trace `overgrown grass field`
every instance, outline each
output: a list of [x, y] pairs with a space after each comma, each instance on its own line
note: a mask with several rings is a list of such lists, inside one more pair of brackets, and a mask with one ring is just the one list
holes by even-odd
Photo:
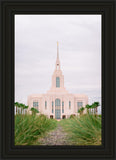
[[79, 117], [73, 117], [68, 119], [64, 119], [58, 122], [57, 121], [53, 119], [49, 119], [44, 115], [23, 115], [17, 114], [19, 115], [15, 115], [15, 145], [39, 145], [38, 138], [46, 134], [47, 132], [56, 128], [58, 123], [61, 125], [68, 134], [72, 145], [101, 145], [101, 116], [97, 116], [89, 114], [83, 115], [82, 115]]
[[93, 115], [85, 114], [87, 115], [83, 115], [77, 118], [78, 117], [73, 117], [69, 119], [66, 119], [62, 120], [59, 122], [62, 126], [67, 133], [68, 131], [68, 133], [70, 137], [70, 139], [74, 145], [101, 145], [101, 118], [102, 117]]
[[48, 119], [46, 116], [42, 115], [36, 116], [38, 115], [22, 115], [18, 114], [20, 115], [15, 115], [15, 145], [33, 145], [38, 138], [38, 137], [47, 132], [53, 129], [57, 126], [57, 121], [53, 119]]

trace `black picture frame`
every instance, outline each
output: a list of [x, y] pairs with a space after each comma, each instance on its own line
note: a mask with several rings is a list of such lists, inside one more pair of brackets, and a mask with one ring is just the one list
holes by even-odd
[[[0, 63], [1, 68], [0, 72], [1, 76], [0, 80], [1, 87], [0, 98], [1, 130], [0, 142], [1, 154], [1, 159], [49, 159], [111, 159], [116, 159], [115, 151], [115, 147], [116, 141], [115, 137], [116, 129], [116, 120], [115, 116], [116, 112], [115, 105], [115, 89], [116, 91], [115, 82], [116, 78], [115, 71], [116, 66], [115, 65], [116, 60], [115, 55], [115, 1], [111, 0], [74, 0], [39, 0], [16, 0], [1, 0], [0, 4], [1, 10], [1, 19], [0, 17], [1, 24], [1, 52]], [[14, 60], [15, 56], [14, 51], [14, 14], [102, 14], [102, 116], [102, 146], [39, 146], [14, 146], [14, 94], [15, 90], [14, 85], [14, 70], [15, 64]]]

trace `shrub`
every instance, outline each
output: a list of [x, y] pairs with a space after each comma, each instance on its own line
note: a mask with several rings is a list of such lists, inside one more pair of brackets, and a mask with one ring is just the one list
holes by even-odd
[[71, 117], [69, 118], [73, 118], [77, 115], [73, 114], [69, 116]]
[[32, 113], [32, 115], [37, 115], [35, 114], [40, 112], [36, 109], [36, 108], [32, 107], [31, 109]]
[[57, 124], [56, 120], [51, 120], [47, 118], [47, 117], [43, 115], [38, 116], [34, 115], [36, 116], [28, 115], [15, 115], [15, 145], [30, 145], [34, 143], [34, 141], [38, 139], [38, 135], [39, 136], [48, 131], [55, 128]]
[[75, 117], [71, 119], [67, 119], [67, 120], [61, 122], [61, 124], [64, 128], [69, 134], [70, 138], [72, 141], [74, 145], [101, 145], [101, 118], [94, 115], [87, 114], [85, 115], [80, 116], [80, 118]]

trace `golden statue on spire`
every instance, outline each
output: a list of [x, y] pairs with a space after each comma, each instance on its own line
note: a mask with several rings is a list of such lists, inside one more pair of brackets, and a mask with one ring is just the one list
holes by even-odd
[[59, 43], [57, 40], [57, 45], [58, 47]]

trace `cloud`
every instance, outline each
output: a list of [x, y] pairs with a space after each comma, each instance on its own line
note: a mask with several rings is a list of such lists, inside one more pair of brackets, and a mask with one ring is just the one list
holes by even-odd
[[51, 86], [51, 77], [55, 68], [56, 55], [57, 51], [56, 45], [57, 39], [59, 42], [59, 48], [61, 67], [64, 77], [65, 86], [69, 92], [76, 93], [85, 93], [91, 96], [96, 95], [101, 97], [101, 15], [15, 15], [15, 100], [20, 102], [27, 103], [27, 95], [35, 93], [45, 93]]

